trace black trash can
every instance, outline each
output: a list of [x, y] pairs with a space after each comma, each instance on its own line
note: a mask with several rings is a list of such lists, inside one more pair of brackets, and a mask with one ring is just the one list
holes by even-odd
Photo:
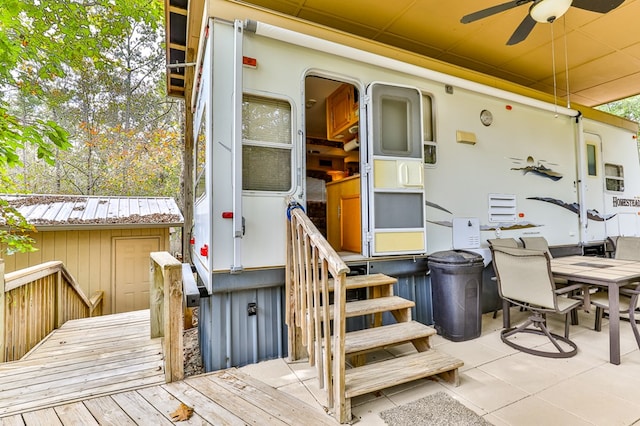
[[430, 271], [434, 322], [437, 333], [452, 341], [464, 341], [479, 337], [481, 333], [481, 310], [480, 303], [482, 291], [482, 275], [484, 267], [482, 255], [463, 250], [452, 250], [450, 251], [436, 252], [428, 257], [428, 267]]

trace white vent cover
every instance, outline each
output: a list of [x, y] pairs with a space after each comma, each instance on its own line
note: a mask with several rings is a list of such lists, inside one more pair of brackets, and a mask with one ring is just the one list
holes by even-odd
[[489, 206], [489, 222], [517, 222], [516, 196], [511, 194], [489, 194], [488, 204]]

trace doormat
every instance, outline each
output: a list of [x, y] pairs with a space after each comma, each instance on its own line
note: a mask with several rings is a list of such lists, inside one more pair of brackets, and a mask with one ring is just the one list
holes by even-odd
[[412, 426], [416, 425], [443, 426], [489, 426], [492, 424], [444, 392], [438, 392], [413, 402], [380, 412], [380, 416], [389, 426]]

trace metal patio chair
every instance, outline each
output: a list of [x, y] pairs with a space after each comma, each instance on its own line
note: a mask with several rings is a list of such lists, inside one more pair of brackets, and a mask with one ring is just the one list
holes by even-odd
[[[520, 237], [520, 239], [524, 248], [529, 249], [542, 251], [547, 253], [550, 259], [553, 258], [546, 238], [542, 237]], [[569, 284], [567, 280], [562, 278], [554, 278], [555, 283], [557, 287], [564, 287]], [[578, 318], [577, 311], [571, 311], [571, 323], [574, 325], [578, 325]], [[580, 290], [588, 291], [588, 287], [586, 286]], [[574, 295], [580, 293], [578, 292], [574, 292]]]
[[614, 259], [625, 260], [640, 261], [640, 237], [634, 237], [622, 236], [617, 238], [615, 246], [615, 252]]
[[[640, 348], [640, 334], [635, 317], [640, 289], [640, 283], [636, 282], [620, 288], [620, 301], [619, 309], [621, 313], [627, 313], [638, 347]], [[624, 260], [640, 261], [640, 237], [621, 236], [616, 239], [614, 259]], [[600, 290], [590, 296], [590, 303], [596, 307], [595, 323], [594, 328], [597, 331], [601, 331], [602, 319], [604, 311], [608, 311], [608, 292], [605, 290]], [[623, 317], [622, 319], [628, 319]]]
[[[495, 239], [487, 239], [487, 241], [491, 247], [505, 247], [518, 248], [519, 244], [517, 240], [513, 238], [497, 238]], [[497, 306], [493, 313], [493, 319], [497, 318], [497, 314], [499, 309]], [[508, 308], [509, 304], [503, 304], [503, 310]], [[495, 277], [492, 277], [492, 280], [495, 280]], [[521, 307], [521, 311], [523, 310]]]
[[512, 238], [498, 238], [494, 239], [487, 239], [487, 243], [488, 242], [490, 246], [501, 247], [507, 247], [516, 248], [520, 247], [516, 239]]
[[[620, 288], [620, 292], [619, 307], [620, 313], [627, 313], [638, 347], [640, 348], [640, 333], [638, 329], [635, 313], [638, 303], [638, 298], [640, 294], [640, 283], [635, 283], [635, 288], [628, 286]], [[599, 291], [590, 296], [590, 303], [596, 307], [596, 316], [594, 329], [597, 331], [601, 331], [603, 312], [609, 308], [608, 295], [608, 291]]]
[[[582, 301], [566, 297], [571, 291], [581, 288], [583, 285], [570, 285], [557, 290], [551, 271], [549, 254], [545, 252], [516, 248], [497, 247], [491, 246], [493, 263], [498, 283], [498, 289], [501, 297], [511, 303], [526, 308], [531, 314], [524, 323], [516, 327], [505, 328], [501, 333], [501, 338], [504, 343], [523, 352], [539, 356], [555, 358], [565, 358], [573, 356], [577, 353], [577, 345], [569, 339], [569, 318], [567, 314], [581, 305]], [[520, 333], [526, 333], [546, 336], [556, 349], [549, 351], [526, 346], [516, 343], [517, 339], [511, 338]], [[546, 313], [557, 313], [565, 316], [565, 325], [564, 336], [557, 335], [549, 331], [546, 324]]]

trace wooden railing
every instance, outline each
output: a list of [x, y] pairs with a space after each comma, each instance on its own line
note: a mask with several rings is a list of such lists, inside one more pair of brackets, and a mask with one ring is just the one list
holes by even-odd
[[[310, 364], [316, 366], [321, 388], [326, 390], [328, 407], [333, 409], [336, 419], [346, 419], [345, 392], [345, 348], [346, 316], [345, 312], [346, 296], [346, 278], [349, 268], [312, 223], [301, 208], [295, 205], [287, 210], [290, 221], [287, 232], [286, 292], [287, 296], [286, 324], [288, 325], [289, 358], [293, 360], [308, 356]], [[329, 306], [330, 279], [333, 279], [333, 307]], [[333, 331], [329, 324], [328, 318], [333, 318]]]
[[165, 365], [165, 379], [167, 383], [184, 379], [183, 342], [183, 319], [184, 305], [182, 281], [182, 264], [167, 252], [151, 252], [150, 257], [150, 289], [151, 293], [150, 300], [151, 334], [152, 338], [162, 337]]
[[4, 262], [0, 259], [0, 362], [13, 361], [21, 358], [51, 332], [69, 320], [101, 315], [103, 292], [98, 290], [91, 298], [87, 298], [77, 282], [60, 261], [51, 261], [4, 275]]

